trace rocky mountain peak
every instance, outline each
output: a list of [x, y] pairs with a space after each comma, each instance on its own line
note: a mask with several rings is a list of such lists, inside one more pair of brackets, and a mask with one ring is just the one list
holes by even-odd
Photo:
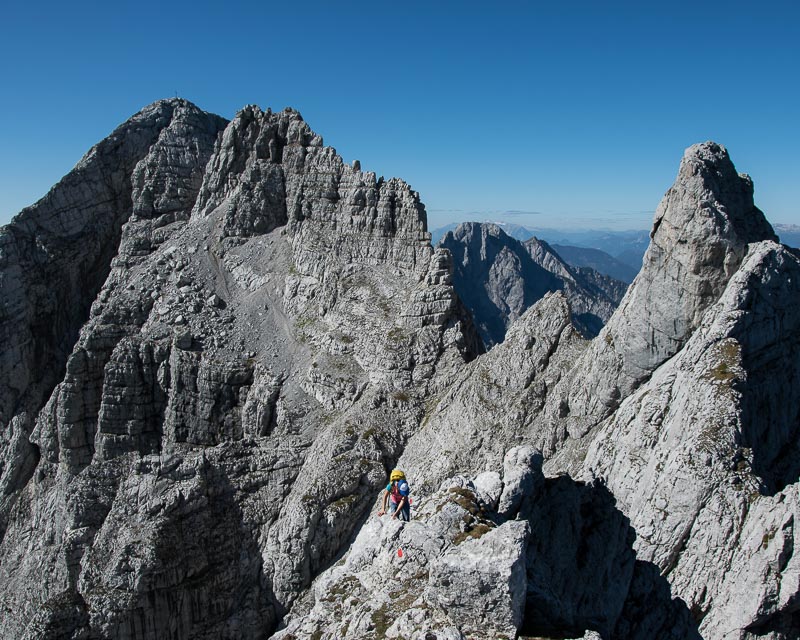
[[570, 391], [570, 400], [560, 408], [568, 407], [575, 434], [582, 433], [618, 406], [619, 401], [645, 380], [660, 365], [680, 350], [699, 325], [706, 310], [717, 301], [744, 258], [750, 243], [777, 239], [771, 226], [753, 201], [753, 185], [749, 177], [738, 174], [724, 147], [712, 141], [688, 147], [683, 157], [675, 183], [667, 192], [656, 210], [650, 245], [645, 255], [642, 268], [613, 316], [586, 356], [580, 388]]
[[[0, 289], [5, 311], [0, 320], [8, 347], [0, 364], [0, 423], [6, 423], [16, 414], [30, 422], [63, 373], [64, 364], [89, 313], [89, 308], [110, 272], [112, 260], [117, 259], [124, 228], [133, 234], [137, 225], [125, 225], [138, 219], [161, 228], [162, 237], [168, 224], [188, 215], [217, 134], [228, 121], [203, 111], [184, 99], [159, 100], [143, 108], [88, 151], [71, 172], [54, 185], [44, 197], [18, 214], [0, 233], [0, 267], [6, 276], [0, 279]], [[145, 243], [123, 243], [131, 260], [152, 250], [152, 242]]]
[[179, 97], [167, 97], [158, 99], [147, 105], [128, 120], [138, 119], [141, 115], [156, 111], [174, 111], [179, 109], [183, 109], [206, 113], [188, 99]]
[[618, 322], [624, 329], [624, 359], [634, 382], [639, 380], [680, 349], [699, 324], [706, 309], [718, 299], [730, 278], [740, 265], [750, 243], [777, 239], [762, 212], [753, 204], [753, 181], [738, 174], [725, 148], [712, 141], [690, 146], [684, 154], [676, 180], [657, 208], [649, 247], [644, 259], [643, 266], [610, 330], [614, 331]]
[[[711, 229], [724, 238], [732, 245], [743, 245], [764, 240], [777, 240], [776, 235], [761, 211], [754, 205], [752, 180], [748, 175], [738, 173], [725, 147], [710, 141], [693, 145], [686, 150], [683, 156], [676, 181], [656, 213], [652, 237], [657, 234], [661, 219], [666, 218], [676, 226], [689, 224], [690, 220], [704, 225], [705, 229]], [[677, 200], [666, 200], [672, 195], [680, 198], [681, 207], [674, 206]], [[694, 215], [693, 210], [699, 212], [700, 216]], [[698, 239], [702, 239], [701, 234], [695, 234]], [[704, 234], [711, 236], [712, 232]]]
[[492, 223], [482, 223], [469, 221], [461, 223], [453, 230], [448, 232], [454, 236], [457, 240], [462, 240], [477, 237], [484, 239], [490, 236], [497, 238], [506, 237], [507, 234], [503, 231], [499, 225]]
[[[420, 196], [400, 179], [385, 180], [347, 163], [292, 110], [273, 112], [250, 105], [229, 122], [179, 99], [154, 102], [117, 128], [44, 198], [0, 231], [0, 330], [7, 339], [0, 363], [0, 610], [20, 613], [0, 618], [0, 637], [138, 636], [131, 613], [140, 606], [136, 590], [169, 594], [146, 605], [145, 626], [161, 630], [173, 614], [175, 598], [189, 597], [193, 613], [179, 637], [264, 637], [313, 577], [337, 555], [384, 483], [384, 465], [391, 465], [418, 424], [425, 393], [446, 384], [451, 372], [482, 350], [469, 317], [452, 289], [450, 254], [432, 249]], [[133, 554], [157, 548], [176, 531], [175, 545], [147, 557], [136, 578], [122, 585], [114, 577]], [[52, 546], [41, 536], [31, 549], [20, 541], [28, 518], [40, 518], [59, 528]], [[34, 599], [25, 596], [40, 563], [59, 565]], [[17, 518], [14, 505], [37, 502], [27, 494], [51, 496]], [[119, 534], [135, 528], [142, 535], [119, 546]], [[142, 511], [132, 494], [153, 489]], [[105, 596], [118, 586], [130, 596], [111, 602]], [[171, 478], [157, 487], [144, 478]], [[262, 478], [243, 489], [251, 472]], [[39, 613], [21, 611], [48, 602]]]
[[615, 309], [625, 290], [624, 284], [599, 274], [591, 269], [573, 269], [546, 243], [535, 238], [522, 242], [510, 236], [498, 225], [489, 223], [465, 222], [446, 234], [439, 244], [454, 255], [454, 284], [459, 295], [472, 312], [485, 344], [490, 346], [502, 342], [511, 323], [548, 292], [565, 290], [572, 312], [573, 322], [587, 336], [595, 336]]

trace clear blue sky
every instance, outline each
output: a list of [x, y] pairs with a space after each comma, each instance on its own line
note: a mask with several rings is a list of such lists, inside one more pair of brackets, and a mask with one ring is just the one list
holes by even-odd
[[348, 161], [359, 158], [363, 168], [407, 180], [427, 204], [431, 229], [454, 219], [508, 219], [532, 226], [648, 228], [657, 203], [674, 178], [684, 147], [711, 138], [726, 145], [738, 169], [754, 176], [757, 202], [773, 222], [800, 223], [800, 3], [794, 2], [457, 2], [136, 2], [8, 2], [4, 7], [0, 34], [0, 223], [39, 198], [96, 142], [147, 103], [176, 93], [228, 119], [249, 102], [276, 109], [292, 105]]

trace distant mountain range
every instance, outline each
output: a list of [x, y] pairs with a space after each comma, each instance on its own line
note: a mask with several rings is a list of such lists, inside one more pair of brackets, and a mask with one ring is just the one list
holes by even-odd
[[[603, 274], [627, 283], [631, 282], [640, 269], [644, 253], [649, 243], [649, 233], [645, 231], [623, 231], [619, 232], [604, 230], [567, 230], [525, 227], [517, 224], [495, 223], [503, 230], [505, 234], [522, 242], [535, 238], [545, 241], [552, 246], [567, 263], [574, 267], [589, 267]], [[432, 231], [432, 241], [435, 246], [448, 231], [454, 231], [460, 224], [454, 223]]]
[[552, 247], [565, 262], [574, 267], [591, 268], [598, 272], [628, 284], [632, 282], [638, 272], [638, 269], [623, 261], [615, 258], [602, 250], [582, 247], [553, 244]]
[[800, 225], [778, 223], [773, 225], [773, 227], [781, 242], [792, 247], [800, 248]]
[[[572, 267], [589, 267], [603, 274], [627, 283], [631, 282], [642, 265], [642, 259], [650, 240], [649, 232], [643, 230], [617, 231], [597, 229], [567, 230], [563, 229], [531, 228], [511, 223], [495, 222], [506, 234], [523, 242], [534, 237], [547, 242]], [[777, 223], [773, 227], [781, 242], [795, 248], [800, 248], [800, 225]], [[432, 243], [436, 245], [447, 232], [455, 230], [461, 223], [452, 223], [432, 231]]]
[[587, 337], [595, 337], [619, 304], [628, 284], [601, 274], [590, 268], [573, 268], [545, 242], [533, 237], [523, 242], [506, 234], [501, 226], [491, 223], [462, 223], [442, 239], [439, 246], [448, 249], [453, 258], [453, 283], [459, 296], [470, 311], [485, 345], [489, 347], [503, 342], [509, 325], [549, 292], [562, 291], [569, 301], [575, 326]]

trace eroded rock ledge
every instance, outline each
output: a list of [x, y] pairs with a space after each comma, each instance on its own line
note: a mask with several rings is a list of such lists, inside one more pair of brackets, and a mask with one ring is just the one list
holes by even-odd
[[459, 475], [445, 481], [437, 491], [417, 501], [409, 524], [372, 515], [362, 527], [346, 556], [319, 578], [274, 640], [319, 639], [446, 638], [453, 640], [515, 638], [520, 630], [524, 635], [553, 637], [700, 638], [687, 606], [671, 598], [669, 585], [653, 565], [637, 560], [631, 544], [635, 537], [626, 517], [615, 506], [613, 498], [601, 483], [580, 484], [567, 477], [544, 479], [541, 453], [525, 445], [508, 450], [501, 471], [486, 471], [471, 479]]

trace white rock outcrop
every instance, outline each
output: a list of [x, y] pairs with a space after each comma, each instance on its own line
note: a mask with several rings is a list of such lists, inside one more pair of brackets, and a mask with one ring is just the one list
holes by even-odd
[[[275, 640], [315, 637], [322, 639], [413, 638], [513, 638], [523, 623], [526, 589], [526, 553], [530, 528], [525, 520], [503, 521], [468, 478], [456, 477], [445, 482], [438, 491], [415, 502], [412, 520], [407, 523], [371, 514], [343, 559], [317, 579], [308, 597], [314, 601], [303, 604], [310, 609], [302, 615], [291, 616], [286, 627], [274, 636]], [[524, 473], [543, 482], [540, 460], [538, 466], [525, 466]], [[519, 476], [523, 471], [514, 466]]]
[[678, 355], [656, 371], [650, 380], [622, 403], [617, 413], [603, 424], [586, 457], [586, 473], [603, 478], [637, 531], [636, 556], [655, 563], [670, 580], [674, 591], [697, 613], [703, 637], [740, 638], [743, 630], [760, 637], [765, 630], [781, 631], [792, 617], [794, 595], [800, 586], [800, 566], [792, 551], [797, 540], [793, 524], [798, 514], [798, 410], [800, 400], [795, 382], [800, 376], [800, 319], [791, 311], [800, 297], [800, 257], [793, 251], [770, 241], [754, 244], [717, 303], [707, 310], [701, 324]]

